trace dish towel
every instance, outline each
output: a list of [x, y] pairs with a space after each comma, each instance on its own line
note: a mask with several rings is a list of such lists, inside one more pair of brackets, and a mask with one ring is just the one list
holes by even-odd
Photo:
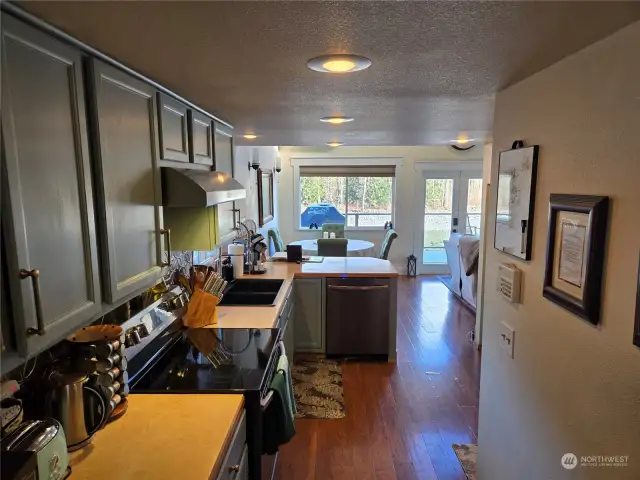
[[285, 375], [278, 370], [274, 375], [271, 382], [270, 389], [272, 392], [272, 397], [270, 402], [266, 407], [263, 414], [263, 452], [270, 455], [275, 454], [278, 450], [279, 446], [287, 443], [292, 439], [295, 434], [294, 419], [292, 412], [287, 400], [289, 394]]
[[465, 272], [466, 276], [470, 276], [475, 273], [477, 273], [479, 254], [479, 238], [475, 236], [465, 235], [459, 239], [460, 256], [462, 261], [462, 265]]
[[293, 384], [291, 374], [289, 367], [288, 357], [285, 355], [281, 355], [279, 358], [276, 369], [276, 371], [283, 373], [286, 381], [289, 394], [287, 398], [291, 413], [294, 418], [297, 411], [295, 399], [293, 388]]

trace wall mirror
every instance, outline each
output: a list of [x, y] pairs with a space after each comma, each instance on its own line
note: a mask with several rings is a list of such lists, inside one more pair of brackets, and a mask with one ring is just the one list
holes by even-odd
[[499, 164], [498, 191], [494, 247], [499, 250], [525, 260], [531, 260], [531, 248], [533, 229], [533, 219], [535, 199], [535, 187], [537, 168], [538, 146], [534, 146], [511, 149], [500, 153]]
[[274, 218], [273, 178], [273, 170], [266, 170], [258, 169], [258, 205], [259, 227], [263, 226]]

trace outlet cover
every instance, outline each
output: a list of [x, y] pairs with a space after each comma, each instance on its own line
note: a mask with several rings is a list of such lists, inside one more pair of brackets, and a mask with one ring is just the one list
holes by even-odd
[[500, 326], [500, 345], [505, 354], [511, 358], [514, 358], [515, 331], [513, 328], [503, 321]]

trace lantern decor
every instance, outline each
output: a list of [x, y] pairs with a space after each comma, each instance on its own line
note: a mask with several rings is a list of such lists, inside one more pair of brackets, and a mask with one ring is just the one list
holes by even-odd
[[407, 267], [407, 275], [410, 277], [416, 277], [417, 275], [417, 259], [415, 255], [411, 254], [408, 258]]

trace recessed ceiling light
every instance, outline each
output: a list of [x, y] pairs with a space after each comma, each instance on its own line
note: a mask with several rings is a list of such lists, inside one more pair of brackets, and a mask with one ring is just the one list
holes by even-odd
[[246, 139], [256, 139], [257, 137], [257, 135], [255, 134], [245, 134], [244, 137]]
[[326, 55], [320, 56], [310, 59], [307, 63], [307, 67], [315, 71], [329, 73], [348, 73], [363, 70], [367, 68], [371, 65], [371, 60], [363, 56], [348, 54], [337, 54], [333, 55]]
[[324, 117], [319, 120], [322, 122], [334, 124], [340, 124], [350, 122], [354, 120], [354, 118], [353, 117], [334, 116], [330, 117]]
[[338, 147], [344, 145], [344, 143], [340, 142], [329, 142], [325, 145], [332, 147]]

